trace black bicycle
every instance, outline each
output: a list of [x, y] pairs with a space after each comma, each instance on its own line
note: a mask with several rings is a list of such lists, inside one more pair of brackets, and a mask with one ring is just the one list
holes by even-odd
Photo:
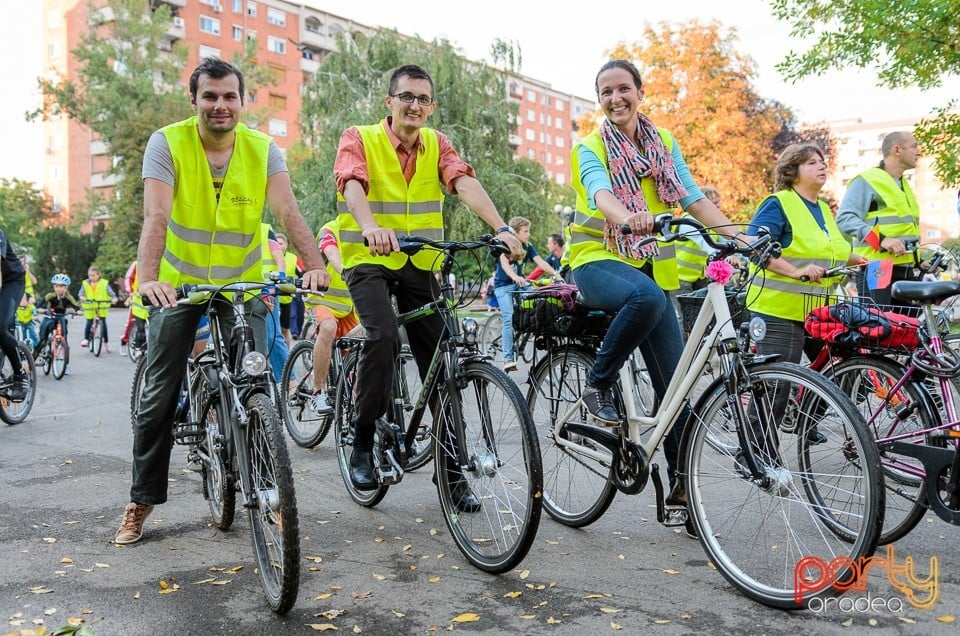
[[[403, 380], [396, 373], [387, 415], [377, 421], [374, 451], [375, 475], [380, 487], [370, 491], [358, 491], [351, 482], [349, 462], [353, 446], [354, 387], [357, 380], [357, 365], [364, 338], [341, 338], [338, 343], [347, 350], [336, 392], [334, 420], [338, 459], [344, 483], [351, 497], [362, 506], [374, 506], [382, 500], [390, 486], [399, 483], [409, 468], [428, 404], [434, 414], [430, 436], [442, 512], [457, 546], [472, 564], [487, 572], [500, 573], [510, 570], [524, 558], [536, 535], [541, 512], [542, 472], [539, 447], [529, 410], [517, 386], [481, 353], [477, 339], [478, 325], [473, 318], [458, 320], [452, 285], [448, 282], [457, 252], [486, 250], [495, 255], [506, 251], [506, 246], [487, 235], [474, 242], [435, 241], [419, 237], [399, 237], [401, 251], [411, 255], [426, 247], [442, 253], [440, 297], [425, 305], [396, 316], [400, 326], [437, 313], [443, 320], [444, 331], [411, 412], [403, 410]], [[479, 504], [465, 509], [461, 497], [465, 487], [474, 494]]]
[[28, 381], [26, 396], [21, 400], [12, 400], [9, 393], [14, 381], [14, 370], [6, 356], [0, 354], [0, 420], [10, 425], [18, 424], [24, 421], [32, 408], [36, 393], [36, 368], [29, 345], [17, 340], [17, 349], [20, 368], [27, 375]]

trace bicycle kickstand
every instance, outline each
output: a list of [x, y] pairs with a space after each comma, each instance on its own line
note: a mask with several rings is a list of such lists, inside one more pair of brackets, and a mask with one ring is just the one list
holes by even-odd
[[651, 465], [651, 477], [653, 481], [655, 491], [657, 512], [657, 521], [667, 527], [678, 527], [685, 526], [688, 520], [688, 512], [685, 502], [675, 501], [667, 502], [665, 497], [663, 484], [659, 471], [659, 466], [656, 462]]

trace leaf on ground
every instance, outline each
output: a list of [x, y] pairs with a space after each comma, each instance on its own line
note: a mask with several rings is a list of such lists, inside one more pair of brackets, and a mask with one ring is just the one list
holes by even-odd
[[405, 613], [394, 610], [391, 610], [394, 615], [399, 618], [402, 618], [406, 616], [406, 614]]
[[47, 543], [54, 543], [58, 540], [57, 539], [52, 537], [45, 537], [41, 539]]
[[73, 562], [72, 558], [66, 557], [62, 557], [60, 561], [61, 564], [72, 564]]
[[43, 611], [44, 615], [49, 616], [53, 615], [57, 612], [57, 608], [48, 608]]
[[110, 566], [109, 564], [103, 563], [95, 563], [95, 567], [100, 568], [109, 568]]
[[429, 532], [430, 535], [433, 536], [437, 534], [438, 532], [439, 531], [435, 528], [431, 528]]
[[653, 621], [656, 624], [669, 624], [671, 621], [668, 619], [657, 619]]
[[402, 547], [402, 551], [406, 552], [412, 549], [412, 544], [407, 544]]
[[664, 569], [663, 572], [668, 574], [675, 575], [679, 574], [680, 572], [676, 570], [672, 569]]
[[437, 583], [441, 581], [441, 577], [440, 576], [436, 576], [429, 579], [428, 580], [429, 583]]
[[232, 580], [221, 579], [220, 580], [216, 580], [211, 582], [211, 585], [214, 585], [221, 586], [229, 584]]
[[470, 612], [466, 612], [459, 615], [451, 619], [451, 622], [458, 623], [474, 622], [479, 621], [479, 615], [475, 613]]
[[244, 566], [242, 565], [238, 565], [231, 568], [230, 567], [229, 572], [234, 573], [238, 572], [242, 570]]
[[141, 598], [141, 593], [142, 592], [138, 591], [134, 594], [134, 597], [132, 597], [136, 600]]
[[547, 618], [546, 623], [549, 624], [561, 624], [563, 621], [560, 619], [555, 618], [551, 616]]
[[334, 595], [331, 593], [324, 593], [317, 596], [316, 596], [314, 600], [324, 600], [328, 599]]
[[586, 595], [584, 598], [585, 600], [590, 599], [601, 599], [605, 597], [607, 595], [601, 594], [594, 593]]
[[953, 615], [945, 615], [939, 616], [936, 620], [940, 622], [950, 624], [956, 622], [956, 617]]
[[906, 623], [911, 624], [915, 624], [917, 620], [907, 617], [898, 617], [900, 621]]
[[313, 615], [316, 616], [326, 618], [331, 620], [343, 615], [346, 614], [346, 611], [342, 609], [332, 609]]
[[603, 613], [617, 613], [623, 610], [620, 610], [622, 609], [601, 607], [600, 610]]
[[849, 627], [853, 625], [853, 620], [852, 618], [848, 618], [840, 623], [842, 627]]
[[527, 570], [523, 570], [519, 572], [519, 579], [524, 580], [529, 577], [531, 571]]
[[322, 556], [308, 556], [307, 555], [306, 560], [311, 561], [317, 563], [321, 563], [323, 560]]
[[357, 625], [354, 625], [352, 629], [352, 632], [356, 634], [358, 634], [362, 633], [362, 629]]
[[355, 592], [351, 593], [351, 596], [356, 599], [366, 599], [372, 597], [372, 591], [368, 591], [364, 592]]
[[621, 625], [615, 622], [610, 622], [610, 628], [616, 631], [619, 631], [623, 629]]
[[374, 578], [379, 581], [387, 580], [385, 579], [388, 578], [384, 575], [376, 573], [373, 573], [373, 578]]
[[521, 591], [514, 591], [503, 594], [503, 597], [508, 598], [519, 598], [524, 593]]
[[51, 593], [54, 591], [47, 588], [41, 585], [42, 586], [37, 586], [29, 588], [29, 592], [33, 594], [44, 594]]
[[321, 624], [305, 624], [310, 628], [315, 631], [338, 631], [338, 629], [335, 625], [328, 623]]

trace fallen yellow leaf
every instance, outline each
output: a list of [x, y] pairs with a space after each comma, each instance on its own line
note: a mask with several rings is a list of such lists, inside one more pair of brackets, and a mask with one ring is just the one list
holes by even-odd
[[610, 627], [614, 630], [618, 631], [623, 629], [621, 625], [615, 622], [610, 622]]
[[328, 623], [322, 624], [308, 624], [306, 625], [315, 631], [338, 631], [338, 629], [335, 625]]
[[672, 569], [664, 569], [663, 572], [669, 574], [674, 575], [679, 574], [679, 571]]
[[324, 593], [317, 596], [316, 596], [314, 600], [325, 600], [329, 598], [334, 594], [330, 593]]
[[362, 629], [357, 625], [353, 625], [355, 626], [352, 629], [353, 633], [358, 634], [362, 633]]
[[211, 582], [211, 585], [215, 585], [220, 586], [229, 584], [232, 580], [216, 580]]
[[528, 620], [535, 619], [536, 617], [536, 615], [531, 615], [527, 614], [529, 615], [521, 615], [520, 618], [524, 620]]
[[522, 591], [512, 591], [514, 592], [509, 592], [503, 595], [506, 598], [518, 598], [522, 595]]
[[440, 576], [436, 576], [429, 579], [427, 580], [431, 583], [437, 583], [441, 581], [441, 577]]
[[653, 622], [656, 624], [669, 624], [671, 621], [667, 619], [658, 619]]
[[600, 611], [604, 613], [617, 613], [621, 611], [620, 609], [612, 608], [608, 608], [602, 607], [601, 606]]
[[841, 626], [848, 627], [849, 627], [853, 624], [853, 620], [852, 618], [848, 618], [847, 620], [841, 622]]
[[530, 571], [528, 570], [523, 570], [519, 573], [519, 577], [522, 581], [523, 580], [529, 577]]
[[138, 591], [137, 591], [134, 596], [134, 599], [138, 599], [141, 597], [141, 593]]
[[948, 624], [952, 623], [956, 621], [956, 617], [953, 615], [945, 615], [937, 617], [937, 621]]
[[460, 623], [470, 622], [474, 622], [479, 621], [479, 615], [471, 612], [466, 612], [468, 613], [463, 613], [451, 619], [451, 622]]
[[394, 610], [392, 610], [392, 612], [396, 617], [401, 618], [406, 616], [405, 613]]
[[875, 626], [879, 623], [878, 622], [875, 618], [870, 618], [868, 621], [868, 622], [871, 626]]
[[65, 564], [73, 563], [72, 559], [68, 557], [65, 557], [61, 558], [60, 563]]
[[562, 620], [561, 619], [557, 619], [551, 616], [547, 618], [546, 623], [551, 624], [561, 624]]

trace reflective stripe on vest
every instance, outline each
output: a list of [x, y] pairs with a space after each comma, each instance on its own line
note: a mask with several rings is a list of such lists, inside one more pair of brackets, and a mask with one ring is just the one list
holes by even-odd
[[[825, 234], [800, 196], [793, 190], [776, 192], [773, 196], [779, 200], [792, 231], [792, 241], [780, 256], [798, 268], [812, 263], [827, 268], [847, 263], [852, 249], [840, 231], [827, 205], [822, 200], [818, 202], [827, 230]], [[805, 316], [805, 294], [827, 294], [834, 283], [827, 280], [816, 282], [804, 282], [778, 274], [769, 269], [751, 278], [746, 304], [752, 311], [793, 321], [802, 321]], [[751, 265], [752, 274], [757, 272], [755, 266]]]
[[[318, 296], [306, 296], [306, 303], [310, 305], [320, 305], [329, 308], [336, 318], [343, 318], [353, 310], [353, 305], [346, 282], [328, 261], [325, 268], [330, 276], [329, 287], [322, 297]], [[338, 219], [334, 219], [323, 226], [317, 236], [318, 246], [323, 235], [324, 229], [328, 229], [334, 234], [339, 246], [340, 236]]]
[[261, 260], [262, 278], [259, 280], [268, 280], [271, 273], [278, 272], [279, 268], [273, 254], [270, 249], [269, 240], [269, 233], [271, 229], [270, 225], [266, 223], [261, 223]]
[[[619, 256], [606, 250], [603, 244], [603, 230], [605, 218], [599, 209], [591, 210], [588, 204], [588, 193], [579, 178], [579, 162], [578, 149], [581, 144], [596, 154], [609, 173], [606, 150], [598, 131], [583, 139], [571, 152], [571, 167], [576, 195], [576, 211], [570, 231], [570, 261], [572, 270], [590, 262], [605, 260], [620, 260], [640, 269], [646, 262]], [[679, 289], [676, 259], [676, 249], [673, 245], [660, 244], [660, 253], [653, 261], [653, 277], [663, 290]], [[671, 209], [657, 195], [653, 178], [643, 177], [640, 182], [649, 212], [654, 215]], [[666, 129], [658, 128], [658, 132], [668, 152], [673, 150], [673, 138]]]
[[[905, 177], [899, 185], [891, 175], [881, 168], [875, 166], [858, 175], [870, 186], [883, 202], [885, 207], [867, 213], [863, 220], [872, 228], [876, 223], [881, 234], [887, 237], [897, 238], [901, 240], [919, 240], [919, 206]], [[870, 260], [875, 260], [891, 258], [889, 253], [876, 251], [864, 241], [856, 240], [853, 252]], [[912, 252], [893, 258], [895, 264], [914, 264], [914, 258]]]
[[690, 240], [676, 242], [677, 256], [677, 267], [679, 280], [692, 283], [701, 280], [705, 275], [705, 269], [707, 262], [708, 256], [695, 241]]
[[[439, 145], [435, 131], [428, 128], [421, 128], [416, 171], [408, 185], [404, 176], [395, 150], [382, 123], [356, 127], [362, 139], [370, 180], [367, 199], [375, 221], [380, 227], [392, 229], [398, 234], [416, 235], [438, 240], [443, 239], [442, 192], [438, 170], [439, 160]], [[339, 246], [345, 270], [361, 264], [376, 264], [392, 269], [400, 269], [409, 259], [416, 268], [431, 270], [438, 256], [433, 250], [423, 250], [411, 257], [401, 253], [372, 257], [363, 240], [361, 229], [347, 207], [342, 194], [338, 193]]]
[[270, 137], [240, 124], [235, 127], [234, 148], [218, 202], [214, 191], [207, 159], [197, 132], [197, 118], [193, 117], [162, 129], [173, 159], [176, 178], [171, 217], [166, 231], [165, 250], [161, 260], [158, 279], [177, 286], [186, 283], [222, 284], [239, 280], [261, 280], [261, 223], [267, 180], [267, 166]]

